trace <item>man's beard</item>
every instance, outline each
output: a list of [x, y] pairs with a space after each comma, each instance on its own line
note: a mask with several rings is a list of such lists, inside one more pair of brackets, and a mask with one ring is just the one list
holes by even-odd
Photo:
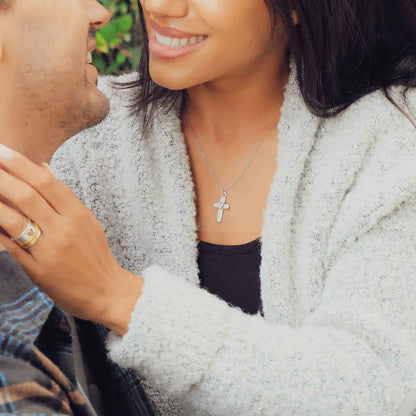
[[[72, 117], [69, 117], [66, 123], [66, 128], [70, 133], [70, 137], [85, 129], [95, 126], [105, 119], [109, 112], [109, 102], [106, 96], [94, 86], [90, 85], [90, 88], [94, 88], [96, 90], [91, 94], [91, 98], [76, 109], [78, 110], [72, 114]], [[88, 85], [92, 83], [87, 80]]]

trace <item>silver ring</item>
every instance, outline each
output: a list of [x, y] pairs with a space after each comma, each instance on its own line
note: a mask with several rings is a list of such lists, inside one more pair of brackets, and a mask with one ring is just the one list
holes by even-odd
[[38, 225], [33, 221], [29, 219], [28, 218], [28, 222], [23, 232], [17, 238], [13, 239], [21, 248], [26, 249], [32, 247], [38, 240], [41, 234], [41, 231]]

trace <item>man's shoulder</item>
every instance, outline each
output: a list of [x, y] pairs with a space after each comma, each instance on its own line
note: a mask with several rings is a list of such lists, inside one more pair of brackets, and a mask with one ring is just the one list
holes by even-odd
[[[71, 400], [77, 400], [79, 406], [86, 407], [86, 400], [79, 394], [72, 394], [75, 388], [75, 380], [69, 375], [73, 374], [71, 361], [64, 358], [59, 361], [59, 357], [67, 357], [72, 348], [71, 330], [64, 313], [55, 307], [50, 299], [38, 288], [32, 283], [23, 270], [7, 252], [0, 252], [0, 386], [10, 393], [2, 407], [12, 414], [27, 414], [35, 409], [45, 414], [60, 406], [68, 407]], [[88, 414], [84, 410], [78, 414]]]
[[[19, 343], [32, 343], [37, 337], [44, 323], [48, 317], [53, 307], [52, 301], [32, 283], [23, 270], [7, 252], [2, 252], [0, 255], [0, 332], [3, 337], [14, 339]], [[9, 342], [5, 344], [1, 344], [0, 349], [1, 354], [11, 353], [12, 343]]]
[[6, 320], [12, 316], [15, 322], [25, 306], [29, 307], [35, 306], [37, 296], [41, 302], [53, 303], [47, 301], [46, 296], [42, 294], [32, 282], [21, 267], [8, 252], [4, 251], [0, 253], [0, 320]]
[[[0, 354], [0, 386], [5, 393], [1, 409], [7, 412], [2, 414], [24, 415], [31, 414], [55, 414], [56, 409], [61, 409], [59, 414], [90, 415], [95, 414], [87, 403], [86, 399], [77, 388], [75, 380], [67, 375], [59, 364], [53, 361], [32, 343], [23, 341], [8, 334], [4, 335], [0, 329], [0, 339], [2, 339]], [[56, 356], [67, 357], [67, 351], [63, 350]], [[50, 339], [50, 343], [53, 347], [60, 338]], [[73, 361], [63, 357], [62, 361], [69, 364]], [[72, 369], [71, 374], [75, 374]]]

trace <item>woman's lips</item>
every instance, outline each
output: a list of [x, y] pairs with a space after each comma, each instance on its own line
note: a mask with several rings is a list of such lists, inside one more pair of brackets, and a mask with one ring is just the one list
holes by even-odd
[[161, 35], [173, 38], [190, 38], [194, 36], [198, 37], [199, 36], [204, 36], [204, 35], [187, 32], [181, 31], [177, 29], [172, 28], [158, 25], [157, 23], [151, 20], [150, 23], [154, 31]]
[[[180, 57], [190, 53], [198, 49], [204, 45], [208, 37], [201, 35], [189, 35], [180, 37], [172, 37], [171, 45], [169, 46], [160, 42], [156, 38], [156, 33], [153, 32], [149, 40], [149, 51], [155, 55], [161, 58], [172, 59]], [[188, 39], [186, 46], [180, 46], [180, 41], [184, 42], [185, 37]], [[192, 38], [196, 38], [196, 42], [192, 44], [190, 42]], [[164, 35], [159, 32], [157, 33], [168, 38], [168, 35]], [[198, 39], [199, 36], [203, 36], [202, 40]], [[179, 45], [177, 45], [177, 41], [174, 40], [179, 39]]]

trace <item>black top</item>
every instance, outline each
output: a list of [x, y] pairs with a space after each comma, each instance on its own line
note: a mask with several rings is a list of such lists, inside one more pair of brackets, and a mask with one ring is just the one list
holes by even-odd
[[226, 301], [230, 304], [240, 308], [245, 312], [249, 314], [255, 314], [262, 310], [261, 303], [260, 282], [261, 242], [259, 238], [251, 242], [241, 245], [220, 245], [199, 241], [198, 248], [199, 252], [198, 259], [200, 283], [202, 287]]

